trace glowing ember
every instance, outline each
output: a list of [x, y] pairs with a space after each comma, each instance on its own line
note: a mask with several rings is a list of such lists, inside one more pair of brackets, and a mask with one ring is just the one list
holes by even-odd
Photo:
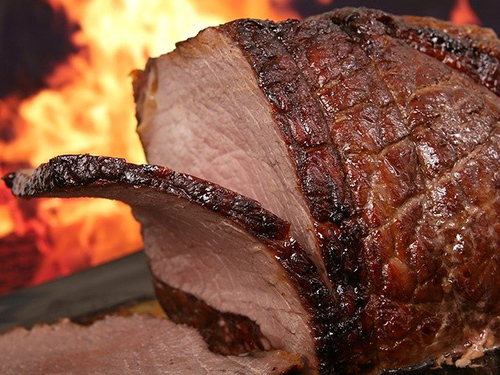
[[480, 19], [478, 17], [475, 13], [470, 5], [468, 0], [456, 0], [455, 5], [451, 11], [450, 16], [450, 20], [457, 25], [467, 25], [465, 24], [481, 25]]
[[[70, 56], [66, 63], [59, 65], [47, 80], [47, 87], [34, 96], [24, 100], [13, 97], [0, 101], [0, 119], [3, 125], [0, 131], [0, 165], [4, 166], [3, 172], [23, 166], [35, 166], [59, 154], [89, 153], [123, 157], [132, 162], [139, 163], [146, 162], [135, 129], [136, 123], [129, 74], [133, 69], [143, 68], [149, 56], [154, 56], [173, 50], [176, 42], [195, 35], [203, 28], [243, 17], [282, 19], [298, 16], [289, 10], [288, 1], [240, 1], [222, 0], [207, 2], [202, 1], [126, 0], [49, 0], [53, 7], [62, 8], [73, 22], [81, 27], [75, 34], [73, 42], [79, 48], [79, 52]], [[0, 269], [0, 294], [27, 284], [32, 285], [113, 259], [141, 248], [139, 229], [127, 206], [116, 202], [84, 199], [67, 201], [54, 199], [23, 202], [13, 198], [2, 183], [0, 190], [0, 256], [14, 257], [7, 249], [20, 252], [21, 244], [25, 245], [26, 272], [29, 276], [27, 280], [17, 277]]]

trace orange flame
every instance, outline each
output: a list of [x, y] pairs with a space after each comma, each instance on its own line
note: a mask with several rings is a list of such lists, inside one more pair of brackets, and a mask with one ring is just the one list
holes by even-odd
[[[15, 137], [0, 143], [0, 163], [7, 165], [37, 165], [56, 155], [72, 153], [89, 153], [123, 157], [132, 162], [145, 163], [143, 151], [135, 131], [136, 124], [129, 73], [134, 69], [143, 68], [149, 56], [155, 56], [172, 50], [176, 42], [194, 36], [200, 29], [243, 17], [281, 19], [298, 16], [291, 11], [287, 0], [234, 1], [222, 0], [207, 2], [201, 0], [181, 1], [149, 0], [49, 0], [54, 7], [63, 8], [71, 20], [80, 26], [72, 41], [80, 47], [80, 52], [71, 56], [50, 75], [47, 88], [23, 102], [13, 97], [0, 102], [0, 121], [9, 123], [8, 131]], [[29, 284], [37, 284], [88, 266], [99, 264], [142, 248], [138, 225], [132, 217], [129, 208], [119, 202], [83, 199], [76, 200], [40, 199], [29, 206], [34, 215], [28, 214], [10, 195], [2, 184], [0, 207], [0, 247], [13, 237], [22, 242], [28, 233], [34, 233], [36, 252], [41, 259]]]
[[473, 24], [474, 25], [481, 25], [481, 22], [479, 18], [475, 13], [472, 8], [468, 0], [457, 0], [450, 14], [450, 19], [454, 24], [459, 25]]

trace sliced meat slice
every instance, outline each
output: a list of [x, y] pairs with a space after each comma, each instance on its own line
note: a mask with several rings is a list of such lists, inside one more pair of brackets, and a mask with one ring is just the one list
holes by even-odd
[[[6, 177], [7, 184], [12, 186], [14, 194], [23, 197], [69, 197], [82, 196], [118, 199], [131, 205], [134, 213], [141, 223], [146, 250], [154, 278], [168, 288], [172, 288], [193, 296], [222, 313], [243, 316], [256, 324], [261, 331], [261, 340], [255, 343], [256, 347], [279, 349], [301, 354], [306, 358], [309, 372], [314, 374], [318, 368], [331, 368], [331, 314], [337, 308], [322, 281], [315, 266], [296, 241], [291, 238], [288, 223], [265, 210], [255, 201], [211, 183], [158, 166], [128, 164], [122, 159], [82, 155], [58, 157], [32, 171], [21, 171]], [[221, 330], [231, 326], [220, 320]], [[230, 345], [232, 332], [225, 337]], [[241, 331], [233, 337], [241, 337]]]
[[[320, 118], [320, 111], [309, 97], [312, 109], [300, 104], [299, 97], [306, 101], [310, 95], [300, 78], [297, 67], [281, 56], [288, 56], [278, 50], [284, 49], [264, 23], [263, 30], [268, 32], [259, 42], [277, 50], [274, 55], [277, 64], [268, 67], [268, 75], [261, 75], [271, 86], [274, 81], [278, 87], [270, 93], [283, 114], [281, 128], [275, 120], [276, 107], [271, 104], [257, 82], [252, 66], [238, 42], [229, 35], [231, 27], [244, 29], [245, 24], [236, 23], [219, 29], [211, 28], [202, 31], [196, 38], [180, 43], [175, 51], [149, 62], [146, 71], [136, 76], [135, 90], [139, 123], [138, 130], [149, 163], [162, 165], [212, 181], [258, 201], [267, 209], [291, 223], [292, 235], [303, 245], [323, 274], [325, 273], [315, 236], [315, 223], [310, 214], [308, 200], [314, 200], [322, 207], [321, 216], [341, 210], [343, 197], [337, 180], [327, 178], [328, 172], [336, 170], [335, 159], [330, 150], [321, 147], [327, 142], [315, 129], [324, 123], [311, 117], [313, 112]], [[296, 160], [300, 160], [301, 174], [309, 181], [303, 186], [297, 175]], [[249, 21], [249, 25], [257, 28], [256, 36], [261, 28], [260, 24]], [[280, 67], [288, 67], [288, 71], [280, 72]], [[301, 190], [309, 188], [309, 192], [306, 196]], [[281, 82], [285, 79], [290, 82], [287, 86]], [[290, 101], [286, 94], [295, 95]], [[284, 115], [289, 113], [293, 118], [289, 119]], [[330, 209], [333, 204], [341, 208]], [[265, 64], [269, 57], [260, 62]]]
[[168, 320], [136, 315], [129, 317], [108, 317], [89, 326], [82, 326], [66, 320], [52, 325], [35, 326], [31, 331], [20, 327], [0, 336], [0, 374], [5, 375], [28, 374], [32, 375], [59, 374], [85, 375], [90, 374], [141, 374], [145, 375], [156, 374], [283, 374], [300, 369], [302, 365], [300, 355], [277, 351], [249, 353], [243, 356], [223, 356], [210, 352], [198, 333], [195, 329], [182, 325], [178, 325]]

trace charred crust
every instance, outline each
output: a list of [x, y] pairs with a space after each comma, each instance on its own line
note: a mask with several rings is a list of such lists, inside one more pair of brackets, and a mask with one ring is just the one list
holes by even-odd
[[190, 294], [168, 285], [157, 278], [153, 277], [155, 292], [159, 302], [167, 314], [170, 319], [176, 323], [185, 324], [196, 328], [200, 333], [209, 346], [211, 351], [225, 355], [239, 355], [255, 351], [264, 351], [270, 348], [270, 344], [261, 332], [259, 326], [253, 321], [248, 318], [241, 315], [221, 312], [213, 308], [201, 300]]
[[[313, 217], [316, 221], [318, 242], [329, 278], [333, 285], [334, 292], [319, 288], [320, 281], [314, 278], [298, 277], [293, 275], [306, 275], [310, 271], [298, 254], [288, 254], [280, 258], [281, 263], [286, 267], [290, 276], [301, 289], [300, 296], [311, 295], [315, 301], [308, 301], [309, 305], [323, 307], [316, 311], [317, 327], [324, 326], [325, 330], [318, 330], [315, 334], [317, 340], [321, 371], [328, 373], [334, 371], [339, 373], [367, 371], [376, 367], [377, 362], [373, 359], [375, 348], [372, 342], [369, 346], [374, 350], [366, 351], [367, 340], [371, 340], [371, 331], [364, 332], [360, 325], [367, 299], [365, 290], [359, 286], [359, 268], [362, 249], [359, 240], [361, 231], [343, 231], [338, 228], [352, 213], [349, 194], [345, 184], [344, 170], [330, 135], [330, 131], [322, 109], [296, 62], [293, 54], [295, 41], [290, 40], [290, 35], [294, 35], [301, 22], [290, 20], [280, 23], [247, 21], [243, 20], [232, 23], [226, 32], [239, 44], [254, 70], [259, 85], [271, 104], [274, 118], [282, 133], [292, 160], [295, 164], [302, 191]], [[362, 352], [369, 353], [370, 358], [360, 358]], [[354, 345], [357, 358], [353, 359], [351, 355]], [[331, 231], [320, 232], [320, 228], [332, 228]], [[345, 275], [340, 277], [341, 271], [352, 270]], [[336, 254], [330, 259], [328, 252]], [[346, 345], [338, 346], [339, 340]]]
[[[323, 110], [316, 97], [310, 95], [313, 91], [296, 62], [295, 47], [298, 42], [293, 39], [299, 27], [309, 27], [295, 20], [289, 20], [281, 23], [236, 21], [226, 32], [239, 44], [253, 68], [259, 85], [270, 102], [275, 120], [280, 128], [292, 159], [295, 163], [303, 194], [308, 203], [311, 214], [316, 221], [316, 232], [318, 243], [327, 273], [334, 289], [332, 293], [325, 290], [325, 301], [320, 298], [313, 303], [323, 306], [318, 321], [327, 326], [327, 336], [319, 331], [316, 335], [320, 344], [318, 351], [322, 371], [353, 372], [369, 372], [378, 365], [372, 331], [361, 324], [368, 295], [367, 290], [359, 285], [359, 280], [362, 262], [361, 225], [345, 223], [353, 213], [349, 194], [345, 181], [344, 170], [337, 151], [334, 146]], [[296, 269], [298, 274], [305, 272], [304, 266], [293, 255], [282, 258], [282, 265], [295, 260], [294, 266], [289, 270]], [[315, 286], [300, 286], [314, 292]], [[339, 340], [346, 345], [338, 346]], [[295, 283], [300, 284], [303, 280], [298, 279]]]
[[[254, 70], [259, 85], [268, 99], [273, 111], [273, 116], [281, 131], [292, 160], [295, 164], [301, 189], [314, 219], [319, 223], [336, 226], [351, 214], [349, 195], [345, 185], [343, 169], [340, 162], [339, 156], [334, 148], [328, 127], [321, 108], [296, 63], [286, 44], [286, 35], [299, 25], [299, 21], [291, 20], [276, 24], [268, 21], [241, 20], [232, 23], [224, 29], [240, 46]], [[312, 300], [306, 301], [309, 306], [318, 306], [312, 313], [317, 323], [313, 325], [317, 342], [319, 366], [322, 373], [342, 372], [348, 370], [350, 358], [345, 355], [347, 347], [338, 345], [339, 341], [345, 342], [347, 338], [347, 326], [337, 322], [346, 321], [345, 312], [335, 291], [334, 295], [323, 286], [317, 275], [314, 265], [289, 249], [282, 249], [278, 258], [300, 290], [299, 296], [310, 296]], [[356, 326], [357, 316], [352, 318], [349, 327]], [[324, 245], [325, 238], [319, 238], [320, 247]], [[316, 277], [304, 277], [314, 273]]]
[[381, 11], [363, 8], [355, 9], [346, 8], [319, 16], [326, 19], [330, 18], [333, 22], [342, 26], [353, 38], [367, 40], [378, 36], [385, 35], [403, 41], [415, 49], [436, 59], [467, 76], [479, 84], [484, 86], [497, 95], [500, 95], [500, 43], [496, 37], [489, 38], [488, 45], [481, 39], [472, 37], [460, 27], [430, 18], [421, 18], [412, 22], [409, 17], [394, 16]]
[[365, 223], [354, 211], [342, 164], [329, 132], [325, 110], [314, 96], [309, 95], [316, 87], [308, 81], [307, 70], [312, 69], [299, 60], [304, 37], [315, 35], [341, 34], [366, 57], [367, 64], [379, 58], [384, 44], [389, 41], [409, 51], [414, 49], [440, 61], [499, 95], [498, 41], [496, 37], [486, 48], [478, 40], [454, 33], [449, 33], [432, 23], [427, 26], [405, 22], [404, 18], [378, 11], [362, 9], [342, 9], [303, 21], [291, 20], [278, 23], [249, 20], [236, 21], [221, 28], [239, 45], [253, 69], [258, 83], [270, 103], [275, 121], [280, 129], [292, 160], [295, 164], [300, 186], [316, 225], [316, 233], [321, 256], [333, 288], [332, 298], [337, 304], [329, 306], [330, 318], [328, 332], [338, 341], [345, 343], [345, 348], [332, 349], [333, 342], [326, 343], [324, 352], [319, 352], [321, 362], [327, 359], [339, 373], [371, 373], [380, 366], [377, 340], [376, 313], [368, 304], [377, 286], [371, 285], [367, 272], [370, 267], [377, 267], [373, 259], [366, 259], [363, 241], [366, 235]]
[[13, 186], [13, 182], [16, 174], [14, 173], [16, 172], [12, 172], [2, 177], [2, 179], [8, 188], [12, 188]]
[[[347, 372], [370, 372], [370, 368], [383, 367], [384, 362], [383, 351], [376, 348], [382, 347], [383, 336], [387, 331], [382, 326], [390, 315], [390, 309], [397, 307], [370, 306], [370, 296], [378, 299], [377, 294], [388, 296], [387, 289], [380, 292], [382, 285], [375, 285], [380, 279], [368, 277], [365, 273], [375, 271], [383, 264], [378, 264], [372, 255], [363, 255], [365, 246], [362, 242], [366, 235], [363, 231], [362, 219], [358, 224], [350, 217], [337, 226], [327, 223], [318, 224], [317, 230], [323, 257], [328, 274], [333, 284], [342, 288], [338, 293], [339, 303], [345, 308], [346, 314], [341, 324], [347, 328], [338, 337], [349, 337], [345, 340], [351, 346], [347, 354], [353, 361], [340, 368]], [[336, 25], [353, 41], [353, 45], [361, 50], [374, 63], [384, 58], [384, 48], [390, 43], [415, 56], [420, 54], [410, 50], [415, 49], [438, 60], [468, 76], [498, 94], [481, 75], [481, 67], [468, 62], [473, 61], [489, 61], [498, 55], [494, 46], [489, 49], [477, 47], [470, 38], [463, 40], [436, 27], [417, 27], [406, 25], [395, 17], [386, 14], [382, 12], [363, 9], [342, 9], [305, 21], [302, 27], [314, 35], [324, 32], [328, 36], [330, 24]], [[408, 38], [402, 34], [403, 30], [418, 31], [422, 38], [432, 39], [426, 51], [420, 50], [425, 43], [421, 40], [409, 45]], [[419, 337], [432, 337], [438, 329], [435, 324], [429, 324]], [[490, 64], [493, 82], [497, 82], [497, 62]], [[433, 61], [422, 54], [421, 58], [437, 67], [443, 65]], [[392, 292], [400, 292], [401, 285], [392, 282]], [[391, 296], [382, 303], [392, 303], [401, 297]], [[435, 278], [441, 280], [442, 270], [434, 269]], [[397, 319], [404, 323], [406, 313], [402, 310]], [[438, 291], [432, 291], [433, 295], [440, 301], [441, 296]], [[477, 85], [477, 91], [489, 96], [486, 91]], [[452, 69], [442, 66], [443, 70], [452, 73]], [[404, 276], [411, 280], [411, 272], [407, 272]], [[408, 305], [413, 307], [420, 302], [414, 301]], [[412, 321], [413, 317], [407, 314], [407, 322]], [[471, 279], [470, 272], [464, 279]], [[480, 311], [479, 306], [475, 305], [475, 311]], [[386, 340], [389, 347], [394, 343]], [[469, 87], [476, 86], [468, 82]], [[417, 317], [415, 321], [424, 321]], [[453, 61], [462, 66], [454, 65]], [[406, 328], [408, 333], [412, 328]], [[495, 38], [496, 46], [499, 41]], [[326, 48], [324, 42], [321, 47]], [[464, 82], [468, 80], [459, 78]]]
[[341, 307], [338, 302], [324, 285], [320, 277], [314, 264], [296, 244], [293, 243], [288, 246], [284, 246], [278, 249], [276, 257], [298, 289], [298, 293], [304, 305], [308, 308], [311, 318], [319, 361], [319, 369], [321, 374], [336, 374], [341, 365], [341, 348], [338, 343], [341, 336], [338, 330], [339, 326], [337, 323], [342, 314]]
[[403, 22], [395, 22], [391, 18], [387, 22], [389, 35], [405, 41], [414, 48], [426, 54], [435, 58], [456, 70], [468, 76], [476, 82], [488, 88], [497, 95], [500, 95], [500, 63], [498, 53], [494, 53], [483, 49], [475, 44], [473, 40], [469, 38], [458, 38], [442, 30], [428, 27], [413, 27]]
[[409, 29], [398, 29], [395, 36], [406, 41], [412, 46], [420, 51], [432, 56], [458, 71], [468, 76], [477, 83], [481, 84], [489, 89], [497, 95], [500, 95], [500, 63], [498, 57], [480, 50], [469, 41], [460, 40], [441, 31], [441, 30], [421, 28], [415, 29], [407, 28]]
[[292, 159], [295, 163], [302, 190], [314, 218], [320, 222], [327, 221], [338, 222], [349, 214], [349, 203], [338, 156], [333, 148], [328, 128], [320, 107], [315, 98], [311, 95], [310, 90], [298, 67], [282, 42], [284, 24], [291, 28], [299, 22], [293, 19], [280, 24], [269, 21], [245, 20], [238, 20], [224, 27], [223, 31], [229, 34], [240, 46], [254, 70], [259, 85], [269, 101], [273, 110], [273, 115], [280, 129]]
[[[111, 184], [124, 184], [142, 187], [147, 187], [166, 192], [199, 204], [211, 210], [219, 212], [223, 215], [237, 222], [257, 237], [264, 240], [283, 240], [288, 238], [289, 224], [283, 220], [262, 208], [258, 202], [245, 197], [212, 183], [159, 166], [149, 165], [137, 165], [128, 163], [123, 159], [84, 154], [59, 156], [40, 166], [32, 177], [24, 175], [22, 171], [8, 175], [4, 177], [13, 189], [15, 194], [24, 197], [34, 197], [67, 191], [80, 186], [103, 186]], [[16, 181], [24, 181], [29, 178], [29, 183], [16, 190]]]
[[336, 302], [339, 307], [337, 314], [340, 318], [336, 320], [337, 326], [330, 331], [335, 333], [337, 340], [341, 340], [346, 344], [338, 349], [336, 368], [340, 373], [369, 373], [375, 370], [379, 364], [377, 357], [377, 350], [374, 333], [371, 324], [366, 324], [366, 308], [370, 293], [370, 288], [362, 283], [364, 262], [363, 245], [363, 227], [355, 220], [346, 220], [340, 227], [329, 223], [318, 224], [316, 229], [320, 240], [320, 248], [331, 283], [336, 286]]

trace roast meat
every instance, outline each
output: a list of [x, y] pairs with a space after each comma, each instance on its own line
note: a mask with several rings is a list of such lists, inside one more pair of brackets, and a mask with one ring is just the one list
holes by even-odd
[[[416, 364], [466, 352], [464, 345], [476, 345], [480, 350], [499, 344], [500, 283], [499, 270], [500, 242], [500, 172], [499, 139], [500, 98], [499, 42], [493, 31], [471, 26], [460, 27], [430, 18], [396, 17], [377, 10], [345, 8], [301, 21], [276, 22], [245, 19], [202, 31], [198, 36], [178, 44], [175, 51], [150, 61], [145, 71], [136, 75], [135, 88], [140, 134], [149, 162], [164, 165], [210, 180], [261, 202], [262, 206], [291, 223], [291, 230], [318, 267], [328, 289], [341, 308], [331, 312], [337, 328], [329, 345], [340, 346], [321, 361], [332, 363], [339, 373], [375, 372]], [[467, 354], [458, 364], [468, 364]]]
[[492, 31], [470, 26], [460, 27], [429, 18], [397, 17], [376, 10], [346, 8], [300, 21], [276, 22], [244, 19], [204, 30], [198, 36], [178, 44], [175, 51], [150, 61], [144, 71], [135, 73], [134, 86], [139, 132], [149, 163], [171, 167], [134, 166], [121, 160], [87, 155], [59, 157], [34, 172], [19, 172], [7, 178], [18, 196], [94, 196], [120, 199], [130, 204], [141, 225], [159, 300], [174, 321], [197, 327], [212, 350], [226, 355], [275, 349], [301, 354], [305, 361], [304, 373], [373, 374], [435, 361], [465, 366], [486, 350], [498, 346], [500, 338], [500, 99], [499, 41]]

